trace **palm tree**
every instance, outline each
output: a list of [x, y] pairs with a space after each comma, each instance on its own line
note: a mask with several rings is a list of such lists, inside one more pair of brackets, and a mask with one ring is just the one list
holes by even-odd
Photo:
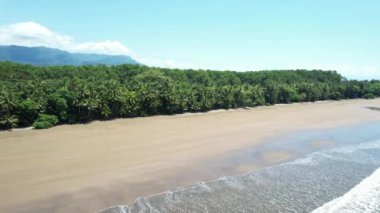
[[18, 121], [17, 117], [13, 114], [15, 110], [17, 105], [16, 100], [17, 100], [15, 94], [10, 91], [9, 93], [4, 87], [1, 89], [0, 98], [0, 113], [1, 111], [0, 118], [0, 127], [8, 128], [12, 128], [17, 126]]

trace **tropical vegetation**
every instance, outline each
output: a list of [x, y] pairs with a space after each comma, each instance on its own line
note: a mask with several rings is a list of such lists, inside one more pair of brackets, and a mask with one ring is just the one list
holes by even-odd
[[113, 66], [95, 65], [73, 66], [36, 66], [6, 62], [0, 62], [0, 129], [33, 126], [37, 128], [46, 128], [59, 124], [66, 124], [83, 123], [97, 120], [190, 112], [202, 112], [215, 109], [225, 109], [297, 102], [311, 102], [321, 100], [331, 100], [380, 97], [380, 81], [376, 80], [369, 81], [347, 80], [335, 71], [307, 70], [282, 70], [247, 72], [167, 69], [128, 64]]

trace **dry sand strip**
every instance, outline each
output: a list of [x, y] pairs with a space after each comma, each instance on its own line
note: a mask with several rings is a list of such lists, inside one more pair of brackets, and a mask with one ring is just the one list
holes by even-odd
[[173, 187], [187, 185], [202, 180], [214, 178], [216, 174], [202, 167], [202, 163], [226, 154], [262, 143], [267, 138], [297, 130], [327, 128], [380, 120], [380, 112], [366, 107], [380, 107], [380, 99], [372, 100], [349, 100], [334, 102], [330, 101], [326, 102], [295, 104], [223, 111], [218, 111], [170, 116], [159, 116], [98, 122], [84, 125], [65, 125], [46, 130], [30, 130], [6, 132], [0, 133], [0, 212], [90, 212], [113, 205], [131, 202], [137, 197], [159, 192]]

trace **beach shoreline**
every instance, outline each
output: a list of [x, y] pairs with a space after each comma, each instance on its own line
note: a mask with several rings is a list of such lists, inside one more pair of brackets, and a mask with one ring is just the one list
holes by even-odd
[[[131, 203], [135, 198], [165, 191], [174, 187], [190, 185], [195, 182], [213, 179], [223, 175], [231, 175], [249, 171], [276, 164], [292, 159], [292, 153], [270, 151], [259, 158], [263, 160], [262, 164], [245, 164], [244, 160], [234, 163], [241, 167], [231, 170], [231, 166], [223, 166], [224, 161], [219, 160], [224, 156], [267, 143], [271, 138], [295, 131], [325, 129], [376, 121], [380, 121], [380, 113], [366, 107], [380, 107], [380, 99], [366, 100], [325, 101], [316, 103], [294, 104], [231, 110], [222, 110], [200, 113], [113, 120], [109, 121], [97, 121], [84, 125], [64, 125], [41, 131], [13, 131], [0, 133], [0, 201], [0, 211], [23, 212], [27, 211], [58, 212], [87, 212], [106, 208], [113, 205]], [[314, 146], [322, 148], [332, 144], [327, 141], [316, 141]]]
[[[196, 116], [208, 114], [221, 113], [233, 112], [243, 110], [254, 110], [256, 109], [276, 107], [296, 105], [318, 104], [329, 103], [340, 102], [358, 100], [362, 100], [364, 101], [369, 99], [346, 99], [342, 100], [321, 100], [313, 102], [300, 102], [284, 103], [280, 103], [272, 105], [263, 105], [251, 107], [245, 107], [225, 109], [215, 109], [203, 112], [186, 112], [177, 114], [163, 115], [155, 115], [135, 117], [121, 118], [117, 118], [106, 120], [93, 120], [89, 122], [85, 123], [65, 124], [54, 126], [49, 129], [56, 128], [62, 126], [74, 126], [89, 125], [93, 123], [102, 122], [111, 122], [119, 120], [142, 119], [160, 117], [179, 117]], [[36, 130], [31, 126], [27, 126], [25, 127], [20, 127], [3, 130], [0, 130], [0, 134], [3, 133], [7, 133], [17, 131], [23, 131]], [[379, 107], [370, 107], [370, 106], [366, 108], [377, 111], [380, 109]], [[42, 131], [47, 129], [36, 129], [38, 131]], [[375, 99], [380, 99], [379, 97]]]

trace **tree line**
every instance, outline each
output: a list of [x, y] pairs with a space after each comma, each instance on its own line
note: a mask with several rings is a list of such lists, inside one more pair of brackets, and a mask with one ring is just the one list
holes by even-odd
[[189, 70], [157, 68], [138, 65], [131, 65], [105, 66], [101, 65], [69, 66], [34, 66], [9, 62], [0, 62], [0, 129], [33, 126], [37, 128], [46, 128], [59, 124], [66, 124], [83, 123], [97, 120], [190, 112], [202, 112], [215, 109], [225, 109], [297, 102], [311, 102], [321, 100], [332, 100], [362, 98], [372, 98], [380, 96], [380, 80], [367, 81], [347, 80], [335, 71], [307, 70], [282, 70], [246, 72], [199, 70]]

